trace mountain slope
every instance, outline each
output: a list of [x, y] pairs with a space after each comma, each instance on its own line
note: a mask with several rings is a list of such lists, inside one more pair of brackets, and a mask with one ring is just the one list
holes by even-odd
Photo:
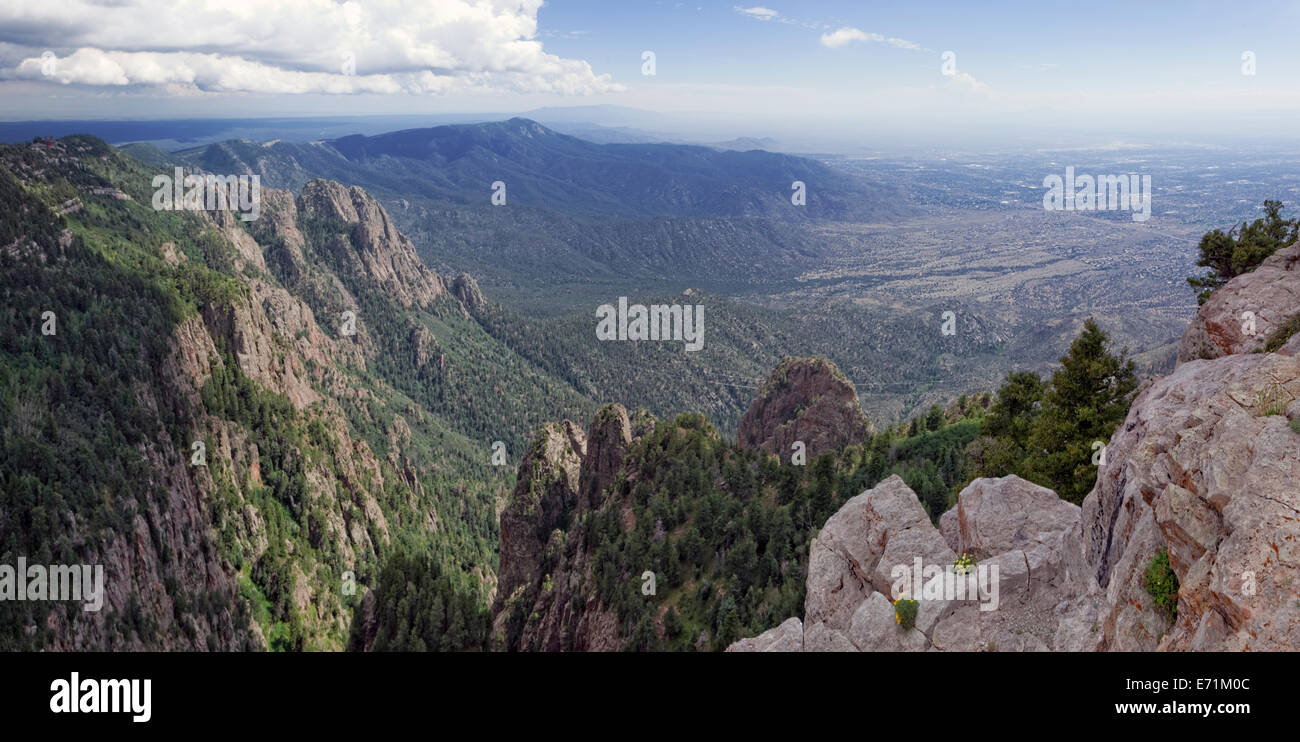
[[153, 169], [89, 137], [69, 137], [51, 146], [0, 147], [0, 188], [8, 209], [0, 232], [5, 320], [0, 346], [0, 443], [4, 448], [0, 559], [103, 564], [107, 583], [104, 610], [86, 613], [67, 603], [5, 602], [0, 608], [5, 647], [69, 649], [340, 649], [354, 606], [388, 554], [429, 553], [455, 587], [483, 604], [495, 584], [496, 501], [512, 484], [509, 468], [490, 465], [496, 440], [513, 461], [536, 426], [562, 408], [581, 415], [595, 406], [568, 387], [551, 379], [481, 329], [464, 302], [482, 301], [470, 279], [447, 280], [426, 269], [379, 204], [362, 190], [313, 180], [298, 195], [264, 188], [262, 218], [245, 224], [230, 212], [157, 211], [151, 207]]
[[[689, 276], [747, 282], [789, 271], [791, 262], [823, 249], [804, 225], [826, 220], [881, 221], [912, 213], [899, 191], [844, 174], [813, 160], [758, 151], [733, 152], [675, 144], [597, 144], [561, 134], [523, 118], [502, 122], [434, 127], [308, 143], [231, 141], [171, 154], [172, 159], [218, 173], [257, 173], [271, 186], [296, 189], [316, 177], [362, 186], [386, 204], [398, 226], [421, 247], [421, 256], [432, 266], [455, 264], [495, 283], [527, 277], [642, 277]], [[492, 206], [493, 182], [505, 183], [506, 206]], [[795, 180], [806, 185], [806, 205], [791, 204]]]
[[[771, 430], [809, 432], [807, 462], [795, 459], [788, 448], [774, 454], [758, 449], [763, 441], [741, 446], [722, 437], [703, 415], [686, 413], [657, 421], [642, 411], [630, 416], [620, 404], [603, 407], [586, 430], [568, 420], [545, 427], [534, 440], [501, 516], [501, 579], [493, 606], [495, 646], [511, 651], [722, 650], [741, 637], [770, 627], [803, 606], [809, 547], [817, 526], [857, 492], [896, 474], [923, 487], [930, 499], [915, 508], [924, 517], [942, 507], [949, 488], [967, 475], [950, 462], [954, 449], [969, 442], [978, 428], [979, 405], [962, 406], [949, 427], [909, 437], [891, 429], [869, 437], [860, 410], [843, 415], [841, 408], [857, 397], [851, 385], [825, 359], [786, 359], [752, 404]], [[828, 429], [847, 419], [847, 428], [834, 443]], [[805, 407], [790, 401], [821, 396], [824, 402]], [[779, 381], [788, 374], [794, 388]]]

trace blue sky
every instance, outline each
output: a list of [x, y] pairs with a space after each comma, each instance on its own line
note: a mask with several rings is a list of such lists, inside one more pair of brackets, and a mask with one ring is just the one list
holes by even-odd
[[[582, 57], [630, 87], [624, 98], [653, 100], [657, 109], [675, 105], [652, 92], [655, 86], [742, 86], [749, 89], [811, 88], [870, 99], [943, 86], [939, 54], [954, 51], [958, 69], [977, 80], [993, 105], [1010, 109], [1038, 104], [1084, 111], [1122, 100], [1124, 107], [1158, 111], [1167, 106], [1183, 109], [1213, 108], [1229, 98], [1253, 108], [1295, 108], [1300, 88], [1300, 3], [1235, 3], [1185, 2], [1087, 2], [1085, 11], [1067, 8], [1067, 3], [1013, 2], [987, 3], [955, 2], [897, 3], [804, 2], [787, 5], [774, 2], [759, 6], [779, 14], [766, 21], [731, 4], [555, 2], [540, 10], [543, 39], [558, 54]], [[844, 27], [911, 42], [928, 51], [913, 51], [877, 41], [859, 41], [831, 49], [818, 42], [822, 34]], [[639, 49], [656, 50], [658, 71], [654, 79], [639, 76]], [[1241, 55], [1248, 50], [1256, 54], [1256, 75], [1243, 75]]]
[[[542, 106], [612, 104], [718, 120], [771, 122], [773, 126], [876, 127], [1103, 127], [1232, 131], [1289, 131], [1300, 104], [1300, 4], [1296, 2], [996, 2], [766, 2], [761, 5], [707, 2], [596, 2], [585, 0], [497, 2], [494, 11], [467, 0], [280, 0], [196, 0], [192, 4], [135, 0], [108, 7], [86, 0], [0, 0], [0, 105], [7, 118], [135, 117], [520, 111]], [[655, 52], [656, 75], [642, 75], [642, 51]], [[955, 54], [955, 74], [941, 74], [942, 53]], [[1255, 75], [1242, 74], [1242, 54], [1255, 54]], [[353, 72], [338, 70], [340, 56], [353, 59]]]
[[1033, 86], [1060, 88], [1065, 67], [1071, 84], [1108, 87], [1118, 82], [1134, 87], [1209, 82], [1238, 83], [1240, 53], [1250, 48], [1272, 62], [1259, 72], [1299, 74], [1300, 5], [1293, 3], [1088, 2], [1084, 11], [1067, 8], [1068, 3], [1034, 2], [932, 2], [918, 3], [806, 2], [757, 5], [780, 14], [765, 22], [729, 3], [669, 3], [551, 2], [539, 14], [547, 47], [565, 56], [579, 56], [620, 78], [637, 70], [635, 49], [654, 48], [662, 58], [678, 61], [663, 70], [684, 81], [765, 84], [806, 84], [814, 73], [829, 82], [844, 83], [892, 75], [900, 68], [929, 71], [938, 67], [937, 60], [914, 58], [880, 44], [860, 43], [834, 51], [817, 43], [822, 32], [848, 26], [870, 33], [909, 40], [927, 49], [957, 51], [966, 67], [1008, 87]]

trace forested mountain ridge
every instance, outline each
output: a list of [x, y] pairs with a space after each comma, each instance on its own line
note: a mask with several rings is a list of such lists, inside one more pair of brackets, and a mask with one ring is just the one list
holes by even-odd
[[[751, 435], [739, 444], [725, 439], [703, 415], [686, 413], [656, 421], [642, 412], [630, 416], [620, 404], [603, 407], [586, 431], [568, 420], [542, 429], [521, 466], [515, 487], [501, 516], [501, 580], [493, 607], [493, 646], [509, 650], [558, 651], [661, 650], [722, 650], [738, 639], [770, 627], [803, 605], [808, 548], [817, 526], [852, 496], [892, 475], [900, 475], [925, 495], [923, 510], [935, 519], [973, 472], [965, 448], [977, 437], [991, 397], [959, 399], [948, 412], [935, 408], [921, 426], [891, 426], [872, 436], [851, 383], [826, 359], [786, 359], [777, 366], [746, 414], [753, 429], [778, 433], [783, 447], [773, 451], [769, 437]], [[802, 455], [788, 444], [807, 434]]]
[[5, 320], [0, 352], [3, 459], [0, 558], [105, 565], [106, 605], [98, 614], [62, 604], [4, 602], [1, 635], [9, 648], [341, 649], [353, 607], [388, 556], [428, 554], [457, 592], [484, 603], [495, 581], [496, 501], [511, 486], [511, 467], [490, 465], [497, 440], [513, 456], [543, 418], [562, 408], [579, 414], [595, 406], [563, 383], [555, 382], [487, 334], [468, 312], [479, 293], [467, 276], [450, 281], [427, 270], [380, 206], [361, 189], [312, 180], [297, 194], [263, 188], [261, 218], [245, 223], [232, 212], [155, 210], [151, 205], [155, 170], [90, 137], [68, 137], [58, 142], [0, 148], [0, 185], [7, 208], [0, 237]]
[[[324, 178], [361, 186], [385, 204], [404, 233], [420, 245], [421, 257], [433, 267], [452, 265], [498, 283], [549, 276], [557, 280], [666, 277], [750, 282], [789, 272], [803, 258], [826, 247], [806, 226], [823, 221], [884, 221], [914, 212], [898, 189], [851, 176], [811, 159], [761, 151], [737, 152], [680, 144], [597, 144], [561, 134], [530, 120], [518, 118], [500, 122], [442, 126], [306, 143], [231, 141], [168, 154], [144, 145], [125, 148], [156, 165], [186, 164], [217, 173], [258, 173], [269, 186], [298, 190], [310, 179]], [[799, 182], [800, 205], [792, 203]]]
[[[1112, 354], [1108, 336], [1090, 319], [1050, 378], [1013, 372], [996, 395], [966, 398], [860, 441], [830, 445], [814, 460], [770, 444], [773, 431], [802, 430], [812, 440], [823, 428], [811, 420], [824, 390], [845, 382], [825, 359], [788, 359], [779, 364], [747, 412], [741, 446], [727, 441], [699, 414], [634, 424], [621, 406], [604, 407], [586, 433], [569, 421], [547, 427], [535, 441], [502, 517], [502, 583], [494, 604], [493, 645], [511, 651], [704, 650], [772, 651], [1280, 649], [1294, 646], [1300, 631], [1292, 585], [1300, 448], [1300, 324], [1294, 319], [1300, 246], [1291, 246], [1218, 290], [1227, 297], [1266, 296], [1273, 304], [1257, 307], [1270, 324], [1248, 343], [1223, 349], [1224, 357], [1183, 363], [1169, 376], [1139, 383], [1126, 353]], [[929, 602], [903, 626], [891, 592], [892, 569], [917, 559], [943, 567], [961, 561], [1000, 568], [1008, 607], [985, 615], [972, 599]], [[1209, 299], [1187, 335], [1235, 321], [1231, 301]], [[1249, 290], [1268, 281], [1268, 292]]]
[[[257, 171], [270, 181], [285, 181], [334, 167], [339, 175], [372, 180], [376, 190], [400, 190], [413, 183], [441, 201], [466, 204], [488, 202], [493, 180], [506, 183], [508, 201], [564, 213], [622, 217], [676, 216], [685, 218], [766, 216], [799, 221], [811, 219], [860, 220], [901, 214], [906, 210], [888, 200], [899, 195], [891, 189], [837, 171], [811, 159], [756, 150], [741, 152], [678, 144], [598, 144], [554, 131], [534, 121], [515, 117], [506, 121], [404, 130], [371, 136], [355, 135], [303, 145], [280, 141], [264, 145], [246, 141], [234, 141], [173, 153], [172, 157], [218, 172]], [[790, 209], [793, 181], [817, 185], [808, 189], [807, 208]]]

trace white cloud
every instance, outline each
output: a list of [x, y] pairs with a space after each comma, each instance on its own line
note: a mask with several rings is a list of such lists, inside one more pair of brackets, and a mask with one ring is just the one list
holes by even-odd
[[885, 40], [891, 45], [899, 48], [916, 51], [920, 51], [922, 47], [915, 43], [907, 40], [892, 37]]
[[766, 21], [771, 20], [780, 14], [776, 11], [765, 7], [759, 6], [748, 8], [733, 5], [733, 9], [737, 12], [759, 20]]
[[878, 34], [869, 34], [852, 27], [843, 27], [833, 32], [822, 34], [820, 40], [822, 45], [833, 49], [842, 47], [854, 41], [883, 41], [884, 37]]
[[832, 32], [821, 34], [820, 43], [828, 48], [837, 49], [856, 41], [869, 42], [883, 42], [895, 47], [915, 51], [926, 51], [922, 46], [908, 40], [894, 37], [887, 38], [880, 34], [865, 32], [857, 28], [845, 26]]
[[[539, 0], [345, 0], [135, 0], [129, 3], [107, 3], [102, 0], [42, 0], [0, 3], [0, 44], [15, 45], [28, 51], [17, 65], [0, 71], [1, 76], [97, 86], [177, 86], [204, 91], [278, 93], [436, 93], [498, 91], [530, 93], [586, 94], [623, 91], [608, 75], [596, 75], [587, 62], [546, 53], [536, 38]], [[41, 52], [47, 49], [60, 51], [52, 75], [42, 65]]]

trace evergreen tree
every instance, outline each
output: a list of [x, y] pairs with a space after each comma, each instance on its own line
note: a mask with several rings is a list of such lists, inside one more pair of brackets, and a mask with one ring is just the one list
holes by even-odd
[[741, 637], [741, 628], [738, 610], [735, 602], [731, 596], [727, 595], [722, 601], [718, 613], [716, 632], [714, 644], [717, 649], [724, 649]]
[[1062, 367], [1054, 373], [1043, 401], [1041, 414], [1034, 420], [1027, 447], [1028, 457], [1025, 464], [1031, 480], [1055, 490], [1060, 497], [1079, 505], [1095, 483], [1097, 467], [1092, 464], [1092, 443], [1099, 440], [1105, 443], [1127, 413], [1137, 382], [1134, 365], [1125, 352], [1116, 357], [1107, 350], [1108, 337], [1090, 317], [1085, 323], [1084, 330], [1061, 360]]
[[1198, 246], [1200, 256], [1197, 265], [1210, 268], [1209, 273], [1201, 277], [1190, 277], [1186, 280], [1194, 289], [1198, 289], [1198, 303], [1203, 304], [1215, 290], [1234, 277], [1251, 271], [1277, 250], [1295, 242], [1300, 231], [1300, 220], [1283, 220], [1279, 214], [1284, 205], [1280, 201], [1266, 200], [1264, 204], [1265, 215], [1249, 224], [1245, 222], [1226, 233], [1217, 229], [1203, 235]]
[[984, 437], [979, 476], [998, 477], [1014, 474], [1025, 476], [1024, 460], [1033, 422], [1038, 417], [1044, 392], [1044, 383], [1038, 375], [1032, 372], [1013, 372], [1008, 375], [988, 413], [981, 421], [981, 433]]
[[943, 411], [937, 404], [931, 406], [927, 413], [925, 420], [925, 429], [929, 431], [937, 431], [945, 425], [945, 416]]

